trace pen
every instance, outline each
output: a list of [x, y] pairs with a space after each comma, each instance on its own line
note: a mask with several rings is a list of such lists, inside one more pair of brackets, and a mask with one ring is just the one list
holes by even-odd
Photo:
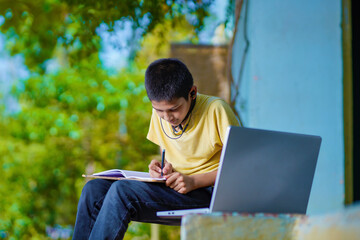
[[165, 153], [165, 149], [163, 149], [162, 153], [161, 168], [161, 176], [163, 176], [163, 169], [164, 165]]

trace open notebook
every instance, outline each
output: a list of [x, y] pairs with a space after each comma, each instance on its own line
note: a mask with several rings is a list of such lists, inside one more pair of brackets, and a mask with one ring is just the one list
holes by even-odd
[[157, 216], [167, 218], [179, 218], [186, 214], [193, 213], [207, 213], [219, 211], [224, 212], [261, 213], [306, 213], [310, 193], [320, 147], [321, 141], [321, 137], [317, 136], [283, 132], [230, 126], [227, 131], [227, 137], [222, 150], [218, 172], [210, 205], [210, 208], [163, 211], [157, 212]]
[[94, 173], [90, 175], [86, 175], [84, 174], [81, 176], [88, 178], [98, 178], [112, 180], [123, 180], [125, 179], [130, 180], [134, 180], [148, 182], [164, 182], [167, 180], [164, 178], [152, 178], [148, 172], [143, 172], [127, 170], [113, 169], [110, 170], [107, 170], [102, 172]]

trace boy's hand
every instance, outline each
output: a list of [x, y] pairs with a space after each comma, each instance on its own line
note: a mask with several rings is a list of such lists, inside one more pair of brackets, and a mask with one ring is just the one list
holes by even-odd
[[165, 177], [167, 178], [166, 182], [166, 185], [170, 187], [176, 191], [180, 193], [185, 194], [195, 189], [194, 179], [190, 176], [182, 174], [178, 172], [175, 172]]
[[[160, 162], [156, 160], [152, 160], [149, 165], [149, 172], [151, 177], [157, 178], [161, 178], [161, 164]], [[163, 173], [163, 177], [172, 173], [173, 171], [172, 165], [165, 160], [164, 163]]]

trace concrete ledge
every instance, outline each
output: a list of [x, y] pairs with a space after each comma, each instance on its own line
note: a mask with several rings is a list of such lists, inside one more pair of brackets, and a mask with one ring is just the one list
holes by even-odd
[[335, 239], [340, 240], [355, 240], [360, 239], [360, 204], [337, 212], [315, 216], [295, 215], [281, 214], [283, 215], [260, 214], [248, 215], [250, 214], [227, 214], [217, 213], [202, 215], [190, 215], [186, 216], [182, 219], [181, 236], [181, 240], [217, 239], [226, 240], [243, 239], [250, 240], [269, 239], [280, 240], [278, 239], [301, 240], [317, 240], [322, 239], [331, 240]]

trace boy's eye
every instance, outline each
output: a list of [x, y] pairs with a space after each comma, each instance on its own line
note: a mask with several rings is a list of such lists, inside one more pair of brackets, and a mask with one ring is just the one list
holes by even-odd
[[179, 111], [180, 107], [176, 107], [178, 108], [168, 110], [171, 112], [174, 112]]
[[167, 112], [174, 112], [179, 111], [180, 107], [175, 107], [177, 108], [166, 110], [162, 110], [156, 109], [155, 108], [156, 112], [160, 113]]

